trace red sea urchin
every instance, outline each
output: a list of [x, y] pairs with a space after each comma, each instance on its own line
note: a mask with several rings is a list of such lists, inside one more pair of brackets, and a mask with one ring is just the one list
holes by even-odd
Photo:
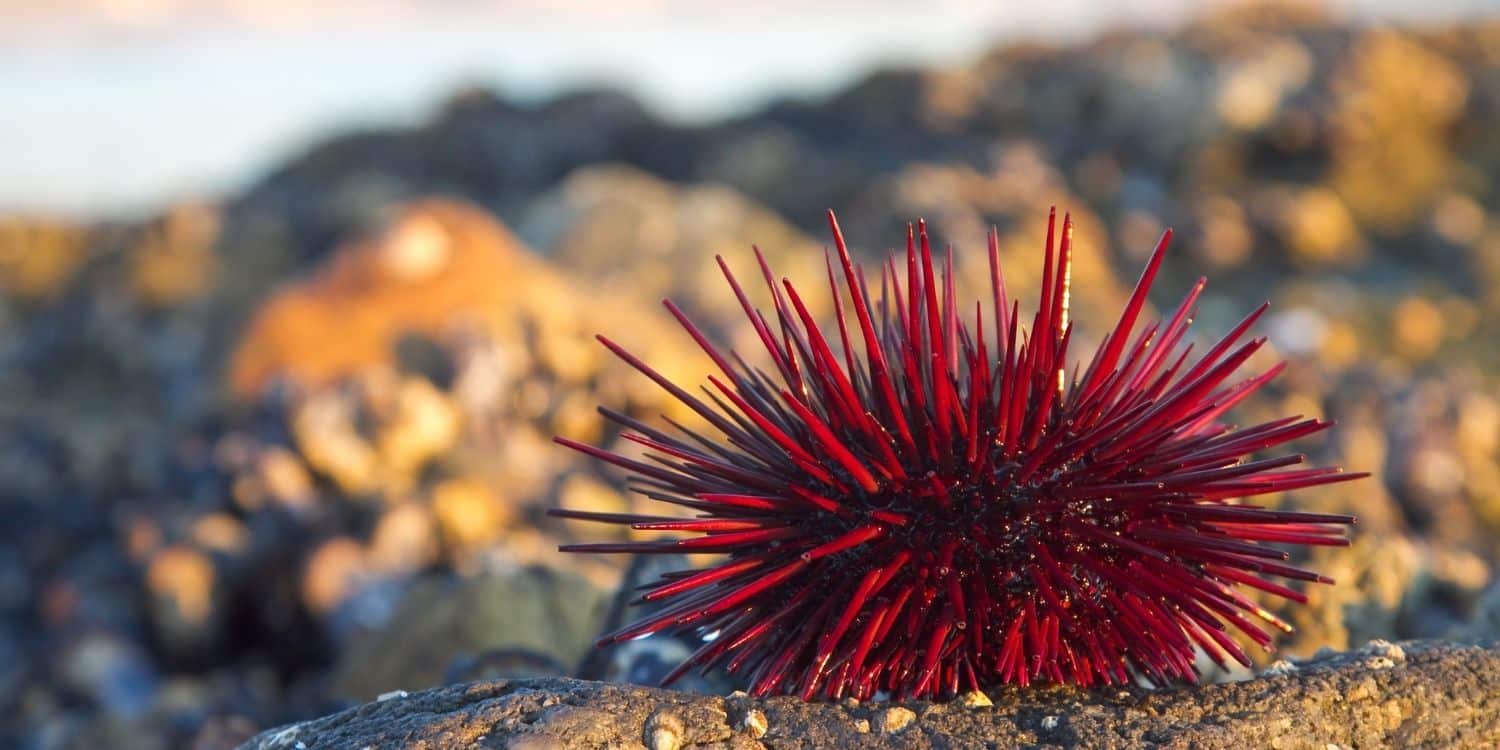
[[1303, 456], [1251, 459], [1250, 454], [1324, 430], [1330, 423], [1294, 416], [1238, 430], [1218, 418], [1275, 376], [1282, 366], [1241, 382], [1227, 382], [1265, 341], [1238, 342], [1267, 306], [1256, 309], [1194, 363], [1182, 342], [1204, 281], [1197, 282], [1167, 322], [1131, 335], [1171, 236], [1162, 236], [1120, 318], [1081, 375], [1067, 376], [1071, 224], [1066, 218], [1057, 243], [1055, 213], [1049, 221], [1040, 305], [1027, 336], [1003, 284], [994, 234], [989, 243], [995, 346], [986, 341], [984, 308], [976, 303], [972, 330], [959, 320], [951, 251], [937, 276], [925, 226], [908, 229], [905, 279], [893, 260], [882, 272], [877, 303], [862, 270], [852, 262], [833, 214], [828, 216], [863, 351], [855, 350], [831, 259], [827, 267], [838, 326], [836, 343], [821, 331], [791, 283], [778, 284], [756, 251], [776, 309], [774, 322], [755, 310], [721, 258], [719, 264], [771, 358], [774, 376], [714, 347], [671, 301], [664, 304], [723, 372], [699, 399], [603, 336], [602, 344], [682, 401], [723, 435], [716, 439], [674, 423], [672, 434], [607, 409], [600, 410], [649, 452], [644, 462], [560, 437], [557, 442], [631, 471], [634, 491], [702, 514], [692, 519], [557, 510], [554, 515], [699, 535], [688, 539], [565, 546], [566, 551], [620, 553], [725, 553], [720, 564], [665, 575], [641, 597], [663, 609], [601, 640], [601, 646], [663, 631], [700, 633], [704, 643], [665, 682], [694, 667], [746, 674], [754, 693], [867, 698], [881, 690], [900, 697], [944, 698], [994, 683], [1117, 684], [1141, 675], [1155, 684], [1196, 679], [1195, 651], [1249, 665], [1228, 624], [1265, 648], [1272, 638], [1252, 617], [1286, 631], [1290, 626], [1243, 595], [1239, 584], [1302, 602], [1305, 595], [1262, 576], [1331, 583], [1329, 579], [1284, 563], [1288, 554], [1265, 544], [1344, 545], [1349, 516], [1280, 511], [1237, 502], [1239, 498], [1358, 478], [1331, 468], [1291, 469]]

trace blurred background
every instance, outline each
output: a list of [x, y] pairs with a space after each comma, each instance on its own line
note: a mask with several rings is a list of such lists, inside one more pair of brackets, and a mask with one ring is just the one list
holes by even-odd
[[[1159, 232], [1171, 225], [1179, 237], [1152, 302], [1167, 308], [1199, 274], [1211, 277], [1197, 326], [1210, 337], [1268, 298], [1266, 364], [1287, 358], [1290, 370], [1240, 415], [1242, 423], [1287, 414], [1327, 415], [1340, 426], [1298, 449], [1375, 477], [1296, 494], [1297, 507], [1360, 515], [1354, 546], [1316, 552], [1308, 563], [1340, 580], [1285, 613], [1300, 629], [1279, 645], [1293, 657], [1379, 638], [1500, 636], [1500, 283], [1500, 15], [1479, 0], [1197, 3], [1186, 0], [1035, 4], [946, 0], [917, 9], [907, 2], [538, 1], [10, 0], [0, 5], [0, 675], [0, 747], [230, 748], [257, 730], [391, 692], [492, 675], [564, 674], [649, 681], [687, 650], [665, 638], [589, 656], [588, 643], [617, 612], [624, 561], [556, 554], [556, 544], [620, 533], [544, 517], [547, 508], [642, 509], [614, 475], [549, 444], [554, 433], [607, 445], [616, 440], [593, 412], [599, 402], [648, 419], [684, 416], [647, 382], [604, 356], [591, 337], [605, 331], [687, 385], [701, 382], [707, 364], [656, 303], [670, 295], [718, 337], [751, 350], [711, 256], [745, 270], [755, 241], [784, 275], [818, 284], [825, 210], [836, 209], [859, 254], [881, 258], [920, 215], [970, 263], [994, 224], [1014, 288], [1034, 288], [1047, 206], [1057, 203], [1081, 222], [1075, 301], [1081, 326], [1109, 326]], [[727, 689], [712, 677], [687, 688]]]

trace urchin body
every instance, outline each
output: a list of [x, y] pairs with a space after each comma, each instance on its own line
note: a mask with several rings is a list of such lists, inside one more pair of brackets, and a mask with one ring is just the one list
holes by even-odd
[[1351, 517], [1265, 509], [1243, 498], [1356, 478], [1332, 468], [1294, 469], [1301, 455], [1252, 460], [1252, 454], [1321, 431], [1328, 423], [1296, 417], [1239, 429], [1221, 422], [1223, 414], [1278, 374], [1280, 366], [1241, 381], [1234, 376], [1265, 340], [1240, 341], [1266, 307], [1259, 307], [1198, 359], [1184, 342], [1202, 279], [1167, 321], [1134, 330], [1171, 235], [1163, 236], [1118, 322], [1082, 369], [1068, 362], [1072, 225], [1049, 222], [1040, 306], [1026, 327], [1005, 288], [994, 235], [989, 242], [992, 304], [958, 307], [951, 252], [937, 273], [925, 226], [909, 231], [904, 269], [892, 260], [875, 279], [854, 264], [830, 212], [840, 273], [828, 262], [837, 330], [820, 330], [795, 288], [760, 262], [775, 310], [769, 317], [756, 310], [721, 258], [719, 264], [769, 356], [769, 369], [754, 368], [734, 352], [721, 352], [669, 301], [666, 305], [719, 368], [700, 398], [671, 382], [606, 338], [602, 343], [702, 416], [717, 436], [673, 424], [668, 432], [604, 408], [647, 453], [640, 461], [559, 437], [559, 442], [629, 470], [638, 493], [699, 512], [693, 519], [558, 510], [556, 515], [698, 535], [676, 540], [570, 545], [572, 552], [724, 552], [719, 564], [666, 576], [642, 597], [663, 604], [659, 612], [602, 640], [613, 643], [660, 631], [696, 632], [706, 640], [678, 670], [720, 668], [747, 675], [754, 693], [866, 698], [883, 691], [900, 697], [943, 698], [996, 683], [1119, 684], [1140, 676], [1156, 683], [1196, 679], [1195, 654], [1249, 664], [1231, 629], [1266, 647], [1272, 638], [1257, 622], [1288, 631], [1289, 626], [1244, 596], [1242, 586], [1301, 601], [1304, 595], [1265, 577], [1330, 582], [1289, 564], [1279, 545], [1341, 545]]

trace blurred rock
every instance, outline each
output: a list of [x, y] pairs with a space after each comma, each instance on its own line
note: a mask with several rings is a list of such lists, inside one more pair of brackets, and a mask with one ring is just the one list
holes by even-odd
[[223, 589], [216, 580], [217, 574], [213, 561], [203, 552], [184, 545], [177, 545], [162, 549], [153, 556], [146, 570], [146, 589], [152, 601], [150, 612], [153, 626], [162, 649], [178, 659], [198, 658], [214, 646], [226, 615], [222, 598]]
[[415, 573], [436, 562], [439, 555], [439, 536], [437, 522], [433, 516], [434, 511], [417, 502], [404, 502], [393, 506], [382, 515], [375, 528], [370, 541], [369, 563], [377, 572], [385, 574]]
[[1361, 220], [1387, 231], [1412, 221], [1434, 201], [1439, 187], [1448, 179], [1452, 164], [1448, 135], [1463, 111], [1469, 87], [1463, 73], [1449, 59], [1411, 37], [1386, 31], [1369, 32], [1356, 43], [1333, 85], [1338, 94], [1332, 182]]
[[450, 452], [461, 435], [461, 416], [446, 395], [425, 379], [412, 378], [403, 381], [398, 387], [389, 417], [376, 438], [381, 464], [400, 476], [412, 476], [423, 467]]
[[256, 724], [242, 716], [218, 716], [207, 719], [194, 735], [188, 746], [189, 750], [233, 750], [254, 736], [258, 728]]
[[438, 528], [445, 543], [460, 554], [478, 551], [498, 542], [510, 521], [514, 511], [493, 495], [488, 487], [473, 480], [453, 479], [440, 484], [433, 489], [432, 509], [437, 520]]
[[1358, 229], [1347, 208], [1336, 192], [1324, 188], [1311, 188], [1286, 198], [1280, 228], [1284, 242], [1296, 262], [1313, 267], [1324, 266], [1350, 265], [1361, 260]]
[[[716, 333], [739, 335], [745, 330], [744, 314], [712, 258], [721, 255], [747, 288], [762, 287], [751, 245], [759, 247], [776, 273], [795, 279], [821, 280], [825, 273], [820, 245], [828, 245], [827, 231], [819, 229], [816, 241], [730, 187], [712, 184], [677, 187], [638, 169], [614, 165], [584, 168], [566, 177], [556, 191], [539, 197], [517, 230], [554, 261], [606, 293], [634, 301], [640, 308], [654, 307], [661, 298], [671, 298], [696, 321]], [[831, 306], [821, 294], [807, 300], [815, 314], [826, 314]]]
[[[864, 246], [868, 256], [879, 259], [903, 250], [906, 222], [924, 216], [937, 246], [954, 247], [961, 298], [988, 299], [990, 291], [986, 234], [994, 227], [1000, 233], [1001, 268], [1010, 295], [1021, 300], [1023, 310], [1038, 303], [1033, 295], [1040, 289], [1043, 259], [1036, 249], [1044, 245], [1049, 209], [1059, 208], [1058, 223], [1069, 213], [1075, 223], [1073, 293], [1071, 299], [1073, 314], [1084, 321], [1103, 321], [1115, 318], [1127, 295], [1108, 260], [1112, 244], [1102, 223], [1077, 199], [1070, 199], [1066, 182], [1035, 145], [1018, 141], [1001, 150], [987, 173], [962, 166], [914, 165], [871, 186], [863, 201], [839, 215], [853, 237], [878, 244]], [[1130, 240], [1132, 252], [1150, 254], [1164, 227], [1157, 226]], [[1089, 332], [1097, 337], [1103, 329]]]
[[357, 541], [343, 537], [337, 537], [323, 542], [310, 556], [303, 582], [303, 597], [305, 605], [313, 612], [327, 615], [355, 594], [364, 582], [365, 573], [368, 567], [364, 558], [365, 550]]
[[234, 356], [230, 377], [232, 387], [242, 395], [255, 395], [273, 375], [281, 374], [308, 385], [325, 384], [375, 364], [391, 364], [399, 337], [412, 332], [440, 334], [469, 316], [480, 316], [506, 302], [510, 285], [518, 285], [535, 274], [534, 265], [501, 227], [474, 209], [449, 202], [431, 201], [411, 206], [394, 218], [381, 236], [340, 250], [331, 262], [309, 280], [281, 291], [256, 313]]
[[[1296, 628], [1296, 633], [1282, 639], [1278, 651], [1300, 658], [1307, 658], [1323, 648], [1352, 649], [1376, 639], [1449, 636], [1464, 623], [1473, 619], [1482, 593], [1493, 574], [1489, 563], [1472, 553], [1427, 545], [1404, 537], [1367, 537], [1357, 539], [1352, 548], [1323, 550], [1313, 556], [1309, 564], [1338, 582], [1332, 586], [1306, 586], [1307, 606], [1276, 601], [1272, 607]], [[1262, 655], [1267, 662], [1276, 657]]]
[[462, 581], [424, 580], [411, 590], [385, 628], [356, 637], [334, 671], [335, 690], [345, 697], [367, 700], [392, 690], [418, 690], [441, 683], [450, 664], [499, 649], [522, 649], [542, 654], [565, 665], [575, 664], [585, 653], [602, 624], [609, 594], [574, 574], [537, 567], [492, 572]]
[[60, 681], [78, 694], [92, 701], [101, 710], [112, 717], [128, 719], [141, 716], [151, 707], [160, 682], [154, 665], [135, 643], [111, 634], [98, 632], [85, 635], [67, 646], [63, 651], [55, 655]]
[[89, 235], [85, 229], [60, 222], [27, 219], [19, 217], [0, 217], [0, 287], [6, 295], [23, 300], [39, 301], [53, 298], [62, 292], [87, 259], [89, 251]]
[[210, 293], [215, 285], [218, 259], [216, 248], [221, 221], [217, 208], [204, 205], [184, 205], [175, 207], [148, 229], [141, 241], [129, 251], [129, 284], [136, 297], [147, 307], [159, 309], [178, 306]]

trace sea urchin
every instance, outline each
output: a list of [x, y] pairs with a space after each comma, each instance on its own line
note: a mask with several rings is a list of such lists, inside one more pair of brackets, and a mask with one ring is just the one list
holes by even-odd
[[[1275, 377], [1282, 366], [1240, 382], [1229, 380], [1266, 340], [1239, 341], [1266, 308], [1263, 304], [1194, 362], [1183, 340], [1204, 282], [1200, 279], [1168, 320], [1131, 336], [1171, 236], [1162, 236], [1121, 316], [1086, 367], [1068, 372], [1071, 221], [1057, 231], [1055, 211], [1049, 221], [1040, 304], [1027, 334], [1003, 283], [994, 233], [988, 242], [993, 309], [975, 303], [972, 329], [959, 319], [951, 250], [938, 276], [924, 224], [908, 230], [904, 271], [893, 260], [881, 270], [879, 297], [872, 297], [864, 270], [852, 262], [833, 213], [828, 215], [843, 278], [827, 263], [838, 332], [823, 333], [790, 282], [777, 283], [757, 250], [776, 313], [771, 321], [755, 309], [721, 257], [718, 263], [770, 357], [772, 374], [718, 349], [669, 299], [665, 305], [722, 372], [695, 397], [602, 335], [600, 342], [700, 415], [720, 437], [673, 423], [670, 433], [608, 409], [600, 410], [647, 451], [643, 461], [563, 438], [557, 442], [629, 470], [634, 491], [700, 513], [695, 519], [556, 510], [558, 516], [698, 535], [687, 539], [568, 545], [567, 551], [615, 553], [724, 553], [719, 564], [669, 574], [646, 588], [642, 601], [660, 603], [658, 612], [601, 640], [610, 644], [661, 631], [697, 633], [703, 644], [666, 681], [694, 667], [744, 674], [755, 694], [796, 693], [804, 698], [889, 695], [940, 699], [989, 684], [1046, 681], [1084, 685], [1195, 680], [1197, 650], [1219, 663], [1250, 663], [1228, 626], [1267, 648], [1272, 638], [1255, 620], [1289, 631], [1290, 626], [1245, 596], [1240, 585], [1301, 602], [1305, 595], [1265, 576], [1330, 583], [1330, 579], [1290, 565], [1279, 545], [1343, 545], [1350, 516], [1283, 511], [1242, 503], [1241, 498], [1358, 478], [1334, 468], [1293, 469], [1301, 455], [1254, 459], [1251, 454], [1324, 430], [1330, 423], [1294, 416], [1240, 429], [1220, 422], [1221, 415]], [[852, 336], [842, 294], [858, 327]]]

